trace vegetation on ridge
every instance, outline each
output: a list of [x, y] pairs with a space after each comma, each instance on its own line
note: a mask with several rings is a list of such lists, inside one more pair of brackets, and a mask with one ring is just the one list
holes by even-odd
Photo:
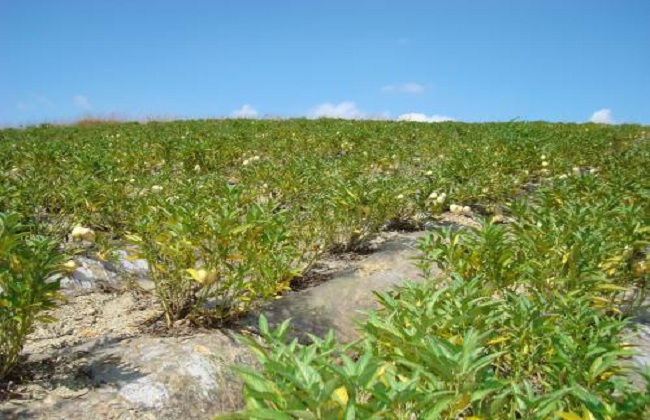
[[[423, 272], [435, 263], [448, 275], [377, 296], [383, 308], [369, 316], [360, 341], [345, 346], [328, 337], [307, 345], [285, 342], [283, 330], [262, 329], [266, 342], [248, 342], [260, 355], [264, 372], [241, 371], [246, 382], [247, 418], [414, 418], [640, 418], [647, 404], [647, 396], [631, 387], [621, 365], [632, 349], [623, 342], [629, 316], [643, 302], [647, 288], [650, 205], [650, 147], [645, 126], [541, 123], [431, 124], [397, 122], [228, 120], [9, 129], [0, 131], [0, 211], [5, 225], [20, 226], [21, 256], [47, 249], [39, 269], [15, 262], [15, 251], [0, 254], [0, 311], [19, 296], [6, 282], [38, 274], [39, 282], [53, 288], [31, 302], [43, 310], [51, 305], [57, 283], [46, 280], [65, 267], [53, 242], [99, 258], [109, 258], [114, 249], [128, 245], [149, 262], [156, 295], [163, 306], [168, 324], [185, 317], [207, 325], [221, 325], [285, 291], [293, 277], [303, 275], [323, 252], [361, 249], [371, 235], [396, 224], [418, 227], [447, 211], [481, 220], [481, 227], [460, 232], [434, 231], [421, 243]], [[25, 336], [14, 324], [4, 322], [2, 340], [16, 336], [19, 349]]]

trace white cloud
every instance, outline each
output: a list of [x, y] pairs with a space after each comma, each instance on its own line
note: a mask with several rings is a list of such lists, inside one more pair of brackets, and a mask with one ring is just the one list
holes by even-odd
[[426, 122], [430, 122], [431, 123], [436, 122], [455, 121], [455, 119], [451, 117], [440, 115], [436, 115], [436, 114], [428, 116], [422, 113], [408, 113], [400, 115], [397, 119], [399, 121]]
[[394, 92], [410, 94], [417, 94], [422, 93], [426, 90], [426, 86], [418, 83], [412, 82], [401, 84], [394, 85], [394, 84], [390, 85], [386, 85], [381, 88], [381, 91], [386, 92]]
[[391, 119], [391, 115], [388, 111], [384, 111], [382, 112], [381, 112], [369, 114], [363, 117], [364, 119], [368, 120], [383, 121], [387, 121]]
[[329, 102], [321, 104], [314, 108], [310, 113], [310, 117], [315, 118], [324, 118], [357, 119], [364, 119], [365, 114], [357, 108], [354, 102], [349, 101], [345, 101], [338, 104], [329, 103]]
[[258, 116], [259, 115], [258, 111], [249, 104], [245, 104], [240, 108], [238, 109], [233, 111], [230, 115], [231, 117], [236, 118], [254, 118]]
[[615, 122], [614, 121], [612, 117], [612, 113], [610, 109], [602, 109], [593, 113], [590, 119], [590, 122], [596, 123], [607, 124], [612, 124]]
[[87, 97], [83, 95], [78, 94], [73, 96], [72, 100], [75, 107], [79, 108], [86, 111], [93, 109], [92, 105]]

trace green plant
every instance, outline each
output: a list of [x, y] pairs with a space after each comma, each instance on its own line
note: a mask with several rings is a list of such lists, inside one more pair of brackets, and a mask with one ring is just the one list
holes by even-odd
[[274, 212], [274, 203], [261, 204], [249, 201], [239, 188], [227, 187], [222, 190], [220, 196], [208, 205], [198, 207], [180, 203], [167, 207], [162, 198], [140, 222], [138, 232], [129, 236], [129, 240], [139, 251], [140, 256], [148, 260], [151, 270], [151, 277], [155, 285], [155, 292], [163, 307], [168, 326], [180, 318], [189, 317], [198, 322], [220, 324], [247, 312], [260, 303], [274, 298], [288, 287], [289, 282], [298, 270], [298, 254], [292, 245], [285, 225], [285, 215], [281, 212]]
[[5, 378], [18, 362], [26, 337], [32, 330], [36, 322], [50, 322], [53, 318], [42, 313], [55, 307], [58, 301], [62, 300], [62, 296], [58, 294], [59, 288], [59, 281], [56, 275], [62, 271], [63, 257], [54, 241], [30, 234], [26, 226], [21, 224], [18, 215], [0, 213], [0, 379]]

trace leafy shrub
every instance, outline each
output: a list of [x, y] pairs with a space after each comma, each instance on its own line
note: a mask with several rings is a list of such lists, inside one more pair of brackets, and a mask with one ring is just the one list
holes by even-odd
[[155, 293], [162, 304], [168, 325], [181, 318], [189, 317], [197, 321], [220, 324], [249, 311], [257, 305], [276, 297], [278, 293], [286, 290], [295, 272], [299, 270], [298, 254], [291, 244], [284, 213], [274, 211], [274, 203], [261, 204], [247, 201], [241, 190], [235, 187], [227, 187], [213, 202], [197, 206], [180, 203], [165, 207], [163, 199], [140, 221], [138, 233], [129, 236], [130, 241], [139, 249], [140, 256], [146, 258], [151, 268], [151, 277], [155, 285]]
[[[647, 271], [637, 269], [648, 259], [643, 250], [648, 245], [643, 206], [620, 204], [637, 202], [640, 191], [634, 182], [614, 188], [606, 179], [596, 183], [591, 176], [578, 176], [540, 188], [524, 201], [515, 201], [508, 209], [515, 223], [499, 225], [484, 221], [479, 228], [433, 231], [420, 241], [420, 266], [428, 280], [421, 283], [408, 283], [390, 292], [377, 293], [381, 309], [371, 312], [361, 327], [361, 339], [345, 346], [336, 342], [331, 334], [324, 339], [312, 337], [313, 344], [286, 343], [287, 323], [270, 332], [264, 318], [260, 319], [261, 340], [243, 339], [256, 352], [264, 370], [259, 372], [238, 368], [244, 380], [247, 410], [222, 418], [445, 418], [519, 418], [542, 419], [641, 418], [648, 415], [650, 381], [645, 393], [631, 385], [623, 361], [634, 352], [623, 341], [630, 324], [623, 307], [647, 292]], [[431, 275], [436, 266], [447, 275], [435, 282]], [[640, 372], [649, 380], [648, 372]]]
[[47, 322], [53, 319], [42, 312], [54, 307], [63, 297], [58, 294], [59, 282], [55, 277], [62, 269], [63, 258], [59, 251], [55, 242], [43, 237], [31, 235], [25, 226], [21, 224], [17, 215], [0, 213], [0, 379], [4, 378], [18, 362], [26, 337], [32, 330], [35, 322]]
[[649, 402], [648, 395], [633, 388], [622, 376], [621, 359], [632, 352], [622, 346], [620, 334], [627, 323], [592, 309], [589, 295], [560, 297], [555, 302], [510, 294], [496, 300], [485, 295], [480, 277], [469, 281], [456, 277], [451, 284], [438, 288], [432, 283], [408, 284], [392, 292], [378, 294], [381, 310], [372, 313], [362, 328], [363, 335], [359, 341], [346, 345], [338, 344], [331, 334], [323, 339], [313, 337], [310, 345], [286, 342], [287, 322], [270, 332], [264, 318], [260, 319], [261, 342], [251, 338], [242, 338], [256, 353], [263, 368], [261, 372], [241, 367], [235, 368], [244, 380], [247, 410], [218, 418], [396, 418], [550, 418], [561, 414], [589, 412], [596, 418], [641, 418]]

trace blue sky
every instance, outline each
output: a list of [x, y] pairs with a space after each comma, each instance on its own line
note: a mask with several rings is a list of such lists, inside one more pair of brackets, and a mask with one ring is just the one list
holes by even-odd
[[169, 118], [340, 116], [354, 118], [406, 118], [434, 121], [450, 118], [465, 121], [543, 120], [584, 122], [593, 119], [604, 122], [650, 124], [650, 1], [644, 0], [367, 0], [155, 0], [0, 0], [0, 125], [16, 125], [71, 120], [84, 115], [117, 115], [128, 119]]

